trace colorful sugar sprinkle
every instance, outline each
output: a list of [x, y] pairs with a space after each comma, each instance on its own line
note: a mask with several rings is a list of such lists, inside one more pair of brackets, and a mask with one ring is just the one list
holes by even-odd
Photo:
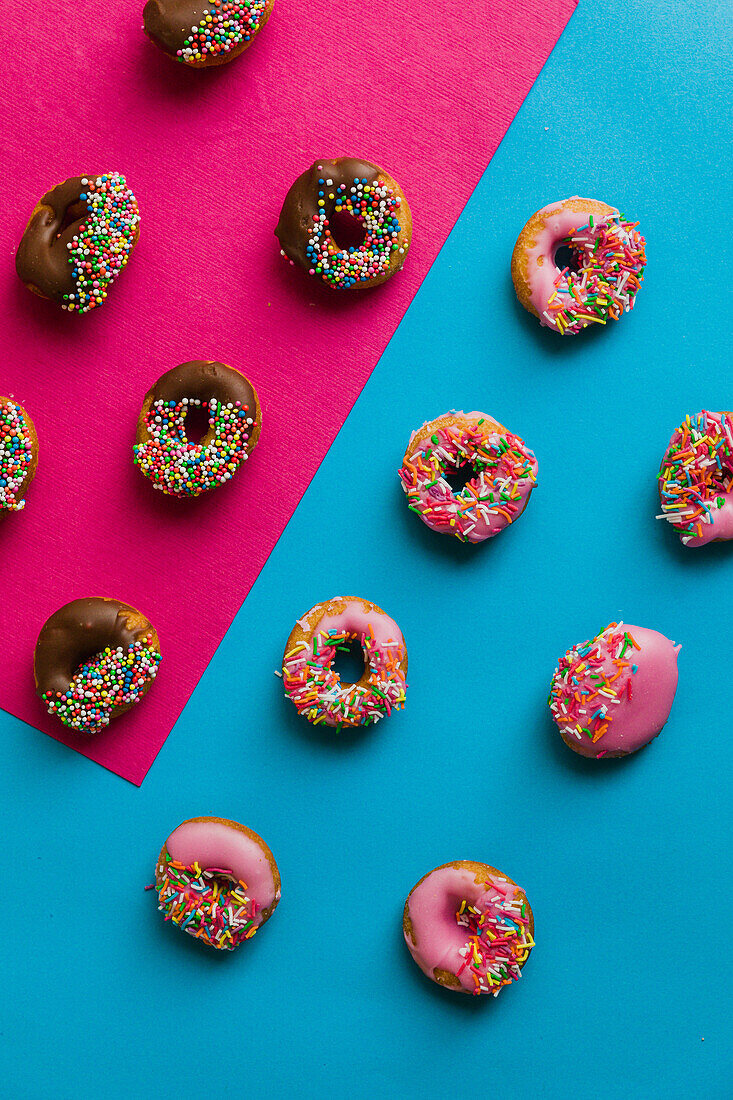
[[[405, 652], [402, 642], [389, 640], [377, 646], [371, 626], [364, 636], [342, 630], [316, 631], [311, 642], [300, 642], [285, 656], [283, 666], [283, 682], [286, 694], [294, 703], [298, 711], [314, 724], [343, 725], [369, 725], [388, 715], [395, 709], [403, 709], [406, 695], [406, 680], [401, 665]], [[364, 652], [366, 679], [354, 684], [342, 683], [332, 663], [338, 649], [348, 649], [350, 642], [360, 641]]]
[[[352, 185], [340, 184], [336, 186], [330, 178], [318, 178], [318, 204], [319, 212], [313, 216], [313, 225], [306, 252], [311, 265], [309, 273], [338, 289], [347, 289], [357, 283], [370, 281], [388, 272], [392, 264], [393, 253], [403, 255], [408, 246], [406, 242], [400, 243], [401, 224], [398, 217], [402, 200], [387, 184], [378, 179], [370, 184], [366, 178], [354, 177]], [[328, 202], [333, 202], [333, 214], [349, 214], [362, 224], [366, 235], [359, 247], [339, 248], [332, 235], [325, 209]]]
[[102, 304], [107, 296], [107, 288], [125, 267], [135, 243], [140, 219], [137, 202], [123, 175], [111, 173], [93, 179], [83, 178], [80, 200], [86, 203], [87, 213], [77, 232], [67, 246], [75, 285], [74, 292], [63, 296], [62, 309], [84, 313]]
[[226, 869], [202, 868], [197, 864], [185, 865], [173, 860], [166, 852], [165, 860], [158, 865], [155, 887], [158, 893], [158, 907], [165, 917], [187, 933], [215, 948], [231, 950], [255, 934], [261, 921], [256, 901], [249, 897], [247, 885]]
[[0, 402], [0, 510], [16, 511], [25, 508], [25, 500], [18, 495], [24, 484], [33, 460], [33, 443], [28, 422], [20, 405], [8, 399]]
[[134, 461], [157, 489], [176, 497], [195, 496], [226, 482], [248, 457], [247, 446], [254, 423], [247, 405], [224, 403], [212, 398], [208, 403], [209, 430], [205, 439], [195, 444], [188, 441], [185, 428], [186, 415], [191, 408], [203, 404], [198, 400], [184, 398], [180, 402], [158, 400], [152, 404], [146, 415], [145, 422], [150, 439], [134, 446]]
[[614, 711], [621, 703], [632, 699], [632, 680], [639, 668], [633, 659], [641, 647], [622, 624], [612, 623], [592, 640], [573, 647], [559, 661], [553, 677], [548, 703], [556, 723], [570, 736], [595, 743], [602, 739], [614, 717]]
[[177, 57], [180, 62], [191, 65], [224, 55], [242, 44], [250, 41], [258, 31], [266, 6], [266, 0], [212, 0], [204, 10], [198, 25], [191, 27], [191, 32], [177, 52]]
[[615, 213], [593, 219], [564, 239], [558, 247], [569, 247], [577, 258], [578, 271], [565, 267], [556, 277], [554, 290], [542, 318], [546, 324], [557, 329], [564, 335], [576, 334], [588, 325], [595, 323], [606, 324], [608, 319], [618, 319], [623, 312], [633, 310], [636, 294], [643, 280], [646, 263], [645, 240], [637, 229], [638, 223], [626, 222], [621, 214]]
[[501, 988], [521, 978], [521, 968], [535, 944], [529, 929], [529, 918], [526, 914], [526, 906], [521, 897], [501, 893], [498, 885], [488, 885], [486, 893], [473, 904], [463, 900], [456, 914], [456, 921], [459, 926], [468, 930], [468, 940], [459, 953], [464, 961], [457, 971], [458, 976], [466, 969], [474, 983], [473, 995], [490, 994], [497, 996]]
[[659, 484], [662, 514], [656, 518], [668, 520], [678, 531], [684, 544], [715, 535], [709, 528], [714, 526], [717, 512], [723, 505], [733, 486], [733, 431], [729, 414], [703, 410], [695, 416], [688, 416], [675, 432], [662, 461], [659, 473]]
[[80, 666], [65, 692], [46, 692], [42, 697], [49, 713], [60, 719], [63, 724], [85, 734], [97, 734], [108, 725], [114, 709], [137, 703], [143, 692], [156, 675], [161, 657], [160, 653], [151, 647], [152, 638], [148, 636], [135, 642], [126, 649], [107, 647]]
[[[509, 432], [497, 431], [494, 423], [486, 418], [471, 420], [457, 416], [451, 423], [438, 429], [430, 438], [422, 440], [406, 457], [399, 473], [410, 506], [432, 530], [453, 535], [462, 541], [477, 542], [493, 536], [513, 521], [521, 513], [536, 482], [537, 464], [534, 454], [519, 437]], [[444, 475], [465, 467], [471, 469], [475, 476], [456, 494]]]

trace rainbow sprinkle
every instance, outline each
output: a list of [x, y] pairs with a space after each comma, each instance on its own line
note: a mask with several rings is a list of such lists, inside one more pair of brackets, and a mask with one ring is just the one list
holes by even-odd
[[177, 60], [189, 65], [196, 65], [205, 60], [225, 54], [244, 43], [249, 42], [257, 33], [266, 5], [266, 0], [211, 0], [208, 8], [204, 9], [199, 25], [191, 27], [191, 32], [177, 52]]
[[641, 647], [621, 624], [612, 623], [595, 638], [571, 648], [560, 660], [553, 676], [548, 702], [555, 722], [578, 740], [589, 739], [593, 744], [603, 738], [613, 718], [613, 709], [632, 697], [632, 680], [637, 671], [637, 666], [631, 658]]
[[125, 650], [121, 647], [114, 649], [107, 647], [80, 666], [65, 692], [46, 692], [42, 697], [47, 706], [48, 713], [59, 718], [64, 725], [86, 734], [97, 734], [108, 725], [113, 711], [120, 707], [137, 703], [143, 692], [156, 675], [161, 658], [160, 653], [151, 647], [152, 637], [148, 636], [135, 642]]
[[618, 319], [622, 313], [633, 309], [637, 292], [643, 280], [646, 263], [645, 240], [637, 230], [638, 223], [626, 222], [621, 214], [616, 213], [597, 218], [591, 217], [588, 224], [579, 228], [557, 245], [571, 248], [578, 260], [577, 273], [566, 266], [556, 277], [554, 291], [543, 314], [543, 322], [566, 335], [576, 334], [588, 325], [594, 323], [606, 324], [608, 319]]
[[205, 445], [189, 443], [185, 430], [185, 417], [190, 408], [203, 404], [199, 400], [183, 398], [180, 402], [155, 400], [146, 414], [145, 425], [150, 438], [134, 447], [134, 462], [157, 489], [178, 498], [198, 495], [226, 482], [248, 457], [247, 447], [254, 421], [249, 413], [249, 407], [238, 402], [225, 404], [213, 398], [208, 402], [209, 432], [213, 431], [213, 436]]
[[473, 904], [463, 900], [456, 914], [456, 922], [461, 927], [467, 928], [469, 933], [467, 944], [458, 951], [464, 961], [457, 971], [457, 977], [467, 968], [474, 983], [473, 995], [490, 994], [496, 997], [503, 987], [521, 978], [521, 968], [535, 944], [529, 930], [529, 918], [526, 914], [526, 904], [518, 897], [503, 896], [494, 884], [487, 887], [485, 894]]
[[257, 903], [249, 897], [247, 885], [234, 877], [230, 870], [215, 868], [201, 868], [199, 864], [185, 865], [172, 859], [166, 851], [165, 863], [158, 864], [155, 887], [158, 893], [158, 909], [182, 930], [214, 948], [232, 950], [257, 932], [260, 922]]
[[[527, 498], [536, 484], [537, 463], [534, 454], [519, 437], [509, 432], [496, 432], [496, 424], [484, 418], [473, 421], [457, 417], [452, 423], [437, 430], [405, 459], [399, 473], [411, 510], [415, 511], [432, 530], [453, 535], [462, 541], [477, 542], [492, 536], [512, 522], [524, 508]], [[460, 492], [454, 493], [444, 474], [469, 466], [475, 475]]]
[[33, 445], [28, 424], [21, 406], [11, 400], [5, 400], [0, 403], [0, 510], [16, 511], [25, 508], [25, 500], [19, 499], [18, 494], [24, 484], [33, 460]]
[[678, 531], [685, 545], [703, 536], [705, 527], [715, 523], [715, 513], [725, 504], [725, 497], [733, 487], [733, 433], [729, 414], [702, 411], [695, 416], [688, 416], [675, 432], [663, 457], [659, 473], [659, 485], [662, 514], [656, 518], [669, 521]]
[[[312, 216], [314, 223], [306, 251], [310, 265], [309, 274], [318, 276], [329, 285], [338, 289], [346, 289], [359, 282], [368, 282], [386, 273], [390, 269], [393, 253], [405, 254], [408, 244], [399, 242], [401, 227], [398, 217], [401, 200], [386, 184], [378, 180], [370, 184], [363, 178], [354, 177], [352, 185], [341, 184], [333, 190], [334, 182], [329, 178], [318, 178], [318, 199], [319, 213]], [[359, 247], [339, 248], [332, 235], [324, 207], [329, 200], [334, 202], [333, 214], [346, 213], [357, 219], [364, 226], [365, 238]]]
[[62, 309], [84, 313], [102, 304], [107, 296], [107, 288], [119, 275], [125, 266], [136, 241], [140, 216], [136, 199], [122, 175], [112, 172], [92, 179], [83, 178], [80, 200], [86, 203], [87, 213], [77, 232], [67, 246], [75, 285], [75, 292], [63, 296]]
[[[310, 643], [301, 641], [285, 656], [282, 669], [285, 692], [300, 713], [314, 725], [352, 726], [369, 725], [390, 714], [393, 709], [403, 709], [406, 695], [406, 680], [401, 665], [405, 655], [403, 642], [389, 640], [377, 646], [373, 630], [370, 626], [364, 637], [344, 630], [315, 631]], [[368, 676], [368, 683], [342, 684], [339, 675], [331, 666], [337, 650], [349, 649], [349, 643], [358, 639], [362, 644]]]

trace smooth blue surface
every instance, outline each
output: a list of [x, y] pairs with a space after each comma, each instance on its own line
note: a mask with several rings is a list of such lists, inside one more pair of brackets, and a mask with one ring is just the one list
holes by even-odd
[[[596, 6], [584, 0], [140, 791], [3, 714], [2, 834], [5, 851], [0, 1094], [13, 1097], [351, 1096], [652, 1097], [725, 1097], [733, 1095], [731, 1028], [731, 636], [733, 545], [684, 552], [656, 515], [655, 472], [669, 435], [686, 412], [732, 407], [730, 317], [730, 28], [729, 5], [629, 0]], [[516, 233], [536, 207], [575, 192], [605, 199], [638, 218], [648, 240], [649, 269], [636, 311], [616, 326], [564, 341], [540, 329], [515, 303], [507, 268]], [[451, 995], [423, 979], [403, 946], [400, 923], [404, 896], [423, 872], [452, 858], [484, 859], [524, 885], [535, 911], [537, 945], [521, 982], [490, 1003]], [[403, 627], [411, 656], [407, 710], [361, 737], [315, 735], [283, 698], [275, 670], [294, 619], [317, 601], [342, 591], [363, 595], [384, 606]], [[411, 429], [449, 407], [483, 408], [526, 439], [540, 458], [540, 484], [522, 521], [492, 543], [473, 548], [433, 535], [405, 508], [395, 472]], [[670, 722], [660, 738], [636, 758], [599, 765], [573, 757], [554, 732], [544, 701], [557, 656], [617, 617], [659, 629], [682, 643], [679, 689]], [[203, 812], [238, 818], [264, 835], [281, 865], [284, 898], [272, 923], [237, 955], [215, 956], [160, 922], [147, 884], [164, 837], [183, 819]]]

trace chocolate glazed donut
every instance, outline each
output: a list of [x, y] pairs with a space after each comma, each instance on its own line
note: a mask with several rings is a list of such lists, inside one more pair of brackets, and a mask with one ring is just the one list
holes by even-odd
[[[364, 181], [369, 188], [378, 185], [386, 187], [399, 200], [399, 232], [396, 239], [399, 247], [391, 253], [388, 267], [379, 275], [351, 283], [348, 289], [379, 285], [401, 268], [411, 239], [412, 221], [409, 205], [399, 185], [382, 169], [373, 163], [353, 158], [340, 158], [333, 160], [321, 158], [295, 180], [286, 196], [275, 232], [284, 255], [295, 264], [308, 271], [313, 270], [313, 255], [309, 250], [314, 233], [315, 220], [323, 213], [329, 221], [333, 216], [339, 193], [347, 194], [357, 180]], [[321, 180], [328, 181], [325, 188], [320, 185]]]
[[107, 289], [125, 266], [139, 239], [139, 213], [136, 200], [119, 173], [90, 174], [70, 178], [44, 194], [31, 214], [16, 252], [16, 272], [27, 288], [40, 297], [52, 300], [68, 311], [87, 312], [107, 298]]
[[[261, 410], [255, 388], [242, 373], [229, 365], [213, 361], [189, 361], [165, 373], [146, 394], [138, 421], [133, 461], [158, 489], [169, 495], [179, 497], [197, 496], [229, 480], [255, 447], [261, 432]], [[209, 410], [209, 427], [198, 443], [190, 442], [186, 434], [186, 420], [192, 404]], [[211, 408], [211, 402], [218, 402], [218, 407]]]
[[[159, 652], [160, 646], [156, 630], [144, 615], [128, 604], [110, 598], [92, 597], [71, 601], [54, 613], [42, 627], [34, 652], [34, 675], [37, 694], [41, 697], [49, 693], [63, 694], [68, 688], [79, 666], [108, 647], [127, 649], [135, 643], [147, 640], [151, 648]], [[117, 714], [129, 709], [129, 705], [117, 709]], [[141, 694], [148, 690], [149, 683]]]
[[87, 206], [79, 197], [83, 191], [82, 176], [76, 176], [53, 188], [42, 197], [32, 212], [16, 254], [16, 272], [29, 290], [42, 297], [61, 302], [74, 290], [73, 270], [69, 260], [68, 245], [87, 215]]
[[[203, 68], [223, 65], [236, 58], [248, 48], [268, 21], [274, 7], [274, 0], [254, 0], [244, 3], [232, 0], [148, 0], [143, 10], [144, 32], [163, 52], [190, 67]], [[210, 30], [209, 38], [201, 31], [207, 26]], [[207, 15], [213, 17], [212, 23], [206, 24]]]

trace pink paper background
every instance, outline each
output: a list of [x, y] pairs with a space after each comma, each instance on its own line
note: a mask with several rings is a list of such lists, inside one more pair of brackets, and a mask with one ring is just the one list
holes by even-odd
[[[0, 389], [26, 404], [41, 440], [39, 469], [24, 512], [5, 519], [0, 530], [2, 681], [0, 706], [132, 781], [140, 784], [575, 7], [575, 0], [361, 1], [355, 18], [325, 0], [278, 0], [267, 30], [240, 61], [210, 72], [192, 72], [160, 55], [141, 33], [142, 0], [49, 0], [39, 5], [19, 4], [3, 12], [3, 86], [0, 123], [5, 149], [0, 186], [0, 313], [4, 345]], [[292, 268], [280, 257], [273, 231], [286, 188], [317, 156], [361, 156], [381, 164], [403, 185], [414, 215], [414, 243], [404, 271], [374, 293], [337, 295]], [[142, 396], [158, 375], [183, 360], [217, 358], [243, 369], [258, 389], [265, 416], [261, 440], [251, 459], [230, 485], [196, 501], [175, 501], [154, 492], [132, 465], [131, 448]], [[48, 719], [33, 691], [32, 654], [38, 631], [48, 615], [69, 599], [85, 595], [115, 595], [146, 611], [159, 630], [163, 660], [156, 685], [142, 704], [89, 744]], [[142, 216], [140, 245], [104, 308], [84, 317], [69, 316], [29, 294], [14, 275], [13, 253], [34, 204], [49, 187], [73, 174], [121, 170], [138, 197]]]

